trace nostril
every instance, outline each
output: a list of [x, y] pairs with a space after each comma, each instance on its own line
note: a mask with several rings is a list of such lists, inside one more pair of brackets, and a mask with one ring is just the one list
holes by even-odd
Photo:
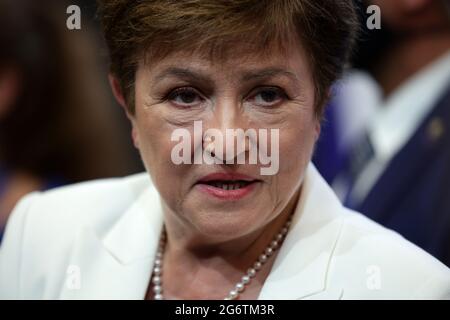
[[209, 155], [212, 157], [215, 157], [215, 154], [213, 140], [211, 136], [205, 135], [203, 141], [203, 145], [204, 149], [207, 153]]
[[205, 150], [209, 156], [213, 157], [213, 158], [215, 157], [215, 153], [214, 148], [212, 144], [208, 144], [210, 145], [206, 146]]

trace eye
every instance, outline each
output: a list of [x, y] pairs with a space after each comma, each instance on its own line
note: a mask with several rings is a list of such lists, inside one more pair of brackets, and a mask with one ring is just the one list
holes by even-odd
[[197, 105], [203, 101], [203, 99], [199, 93], [194, 88], [188, 87], [183, 87], [175, 89], [168, 94], [167, 99], [173, 103], [178, 106], [185, 107], [191, 107]]
[[265, 87], [258, 89], [255, 93], [251, 95], [250, 100], [255, 104], [259, 106], [268, 107], [277, 105], [283, 101], [288, 98], [285, 92], [281, 88], [275, 87]]

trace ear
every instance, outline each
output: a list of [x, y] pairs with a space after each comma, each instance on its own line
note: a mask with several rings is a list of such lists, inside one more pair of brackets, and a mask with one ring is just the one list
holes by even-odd
[[321, 121], [320, 119], [316, 119], [315, 130], [315, 141], [317, 142], [320, 136], [321, 130]]
[[136, 126], [135, 125], [133, 121], [132, 122], [132, 131], [131, 133], [134, 146], [135, 146], [138, 150], [140, 146], [139, 143], [139, 137]]
[[120, 85], [119, 81], [113, 74], [109, 73], [108, 77], [111, 88], [114, 96], [116, 100], [119, 104], [121, 106], [127, 111], [127, 108], [125, 98]]
[[119, 81], [114, 75], [110, 73], [108, 76], [109, 82], [114, 96], [119, 105], [123, 108], [127, 116], [131, 123], [132, 127], [132, 139], [135, 147], [139, 149], [139, 140], [137, 131], [135, 123], [135, 119], [129, 112], [129, 110], [121, 87]]
[[110, 73], [108, 76], [109, 82], [114, 96], [119, 105], [123, 108], [125, 112], [128, 119], [133, 123], [134, 117], [129, 111], [125, 97], [124, 92], [123, 94], [122, 88], [119, 81], [116, 76]]

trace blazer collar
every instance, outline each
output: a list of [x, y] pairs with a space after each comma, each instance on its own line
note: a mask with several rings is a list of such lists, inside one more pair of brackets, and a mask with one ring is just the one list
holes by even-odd
[[[78, 267], [81, 273], [81, 288], [73, 290], [65, 285], [62, 289], [60, 297], [66, 299], [82, 298], [127, 299], [142, 299], [145, 295], [163, 223], [163, 214], [159, 195], [154, 186], [146, 188], [138, 198], [106, 234], [102, 239], [91, 227], [85, 227], [80, 233], [72, 254], [70, 265]], [[279, 252], [271, 272], [260, 293], [259, 299], [297, 299], [311, 297], [320, 294], [326, 297], [330, 296], [326, 290], [326, 277], [330, 261], [341, 227], [340, 219], [336, 219], [341, 206], [337, 198], [313, 166], [311, 164], [306, 172], [301, 195], [293, 219], [292, 226]], [[338, 291], [330, 293], [335, 298], [342, 294]]]
[[120, 262], [126, 265], [138, 259], [147, 258], [153, 258], [161, 234], [163, 223], [163, 214], [160, 197], [155, 188], [152, 186], [145, 189], [139, 197], [116, 223], [103, 239], [103, 243], [109, 252]]
[[[159, 238], [163, 223], [163, 216], [159, 196], [154, 187], [145, 187], [138, 198], [103, 237], [99, 237], [97, 232], [90, 226], [85, 226], [79, 233], [73, 249], [68, 268], [79, 271], [81, 280], [79, 288], [72, 288], [68, 282], [64, 283], [60, 293], [60, 299], [143, 299], [146, 294]], [[68, 271], [67, 278], [70, 283], [70, 275]]]
[[327, 274], [332, 256], [341, 231], [343, 219], [338, 219], [342, 211], [342, 207], [338, 199], [311, 163], [308, 169], [303, 183], [301, 196], [295, 211], [291, 228], [278, 254], [274, 264], [260, 294], [259, 299], [285, 299], [289, 300], [315, 297], [337, 299], [343, 294], [339, 288], [327, 288]]

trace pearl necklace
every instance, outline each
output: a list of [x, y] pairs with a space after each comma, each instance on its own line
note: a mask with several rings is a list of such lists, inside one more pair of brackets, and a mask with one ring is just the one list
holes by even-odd
[[[248, 269], [246, 273], [230, 292], [223, 300], [236, 300], [239, 296], [245, 289], [261, 268], [280, 246], [285, 237], [288, 232], [292, 219], [292, 215], [287, 221], [283, 227], [274, 238], [259, 257], [252, 267]], [[155, 300], [163, 300], [162, 269], [162, 263], [166, 240], [166, 233], [163, 227], [163, 229], [155, 259], [152, 276], [153, 290]]]

